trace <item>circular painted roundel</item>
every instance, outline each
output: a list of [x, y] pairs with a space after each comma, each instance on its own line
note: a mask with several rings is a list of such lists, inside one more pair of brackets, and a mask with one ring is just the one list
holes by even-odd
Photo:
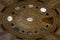
[[40, 2], [35, 2], [29, 1], [25, 2], [27, 1], [24, 1], [20, 2], [11, 4], [8, 6], [7, 6], [5, 11], [3, 12], [2, 17], [3, 21], [3, 25], [7, 32], [9, 32], [17, 37], [22, 38], [31, 38], [29, 39], [33, 38], [37, 39], [35, 38], [46, 37], [44, 36], [48, 35], [49, 32], [54, 32], [57, 27], [56, 28], [57, 18], [58, 20], [57, 15], [59, 14], [56, 14], [55, 10], [53, 10], [42, 3]]

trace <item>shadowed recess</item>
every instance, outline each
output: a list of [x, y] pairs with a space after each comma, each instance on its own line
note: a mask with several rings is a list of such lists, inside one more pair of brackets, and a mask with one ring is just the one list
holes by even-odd
[[43, 18], [42, 21], [46, 23], [53, 24], [54, 20], [54, 18], [52, 17], [45, 17], [47, 18]]
[[6, 30], [3, 25], [2, 23], [1, 25], [2, 29], [5, 31]]
[[45, 2], [41, 0], [37, 0], [37, 2], [39, 2], [43, 3]]
[[13, 0], [16, 2], [20, 2], [25, 0]]
[[2, 13], [8, 8], [6, 7], [4, 7], [2, 11]]
[[59, 15], [59, 11], [58, 13], [57, 9], [54, 9], [54, 11], [55, 11], [57, 15]]

